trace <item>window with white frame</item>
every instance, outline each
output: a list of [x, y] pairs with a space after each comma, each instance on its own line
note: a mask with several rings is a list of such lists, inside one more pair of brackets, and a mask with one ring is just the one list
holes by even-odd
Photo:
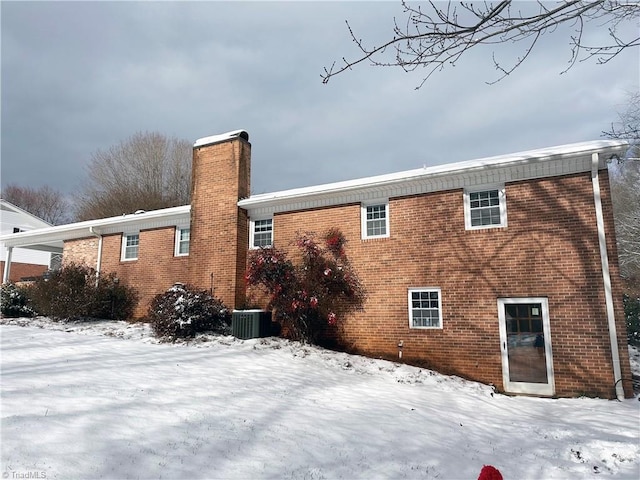
[[175, 256], [185, 256], [189, 254], [190, 232], [190, 228], [186, 227], [176, 227], [175, 248]]
[[250, 247], [253, 248], [270, 247], [273, 243], [273, 218], [254, 220], [251, 221], [250, 240]]
[[129, 234], [123, 234], [122, 239], [122, 249], [121, 260], [135, 260], [138, 258], [139, 242], [139, 233], [133, 233]]
[[429, 329], [442, 328], [441, 292], [439, 288], [410, 288], [408, 292], [409, 316], [409, 324], [410, 328]]
[[474, 229], [483, 229], [507, 226], [505, 186], [495, 186], [475, 189], [466, 189], [464, 193], [465, 227], [467, 230]]
[[383, 201], [381, 202], [371, 203], [362, 205], [361, 218], [362, 216], [362, 238], [365, 239], [370, 238], [389, 237], [389, 210], [388, 201]]

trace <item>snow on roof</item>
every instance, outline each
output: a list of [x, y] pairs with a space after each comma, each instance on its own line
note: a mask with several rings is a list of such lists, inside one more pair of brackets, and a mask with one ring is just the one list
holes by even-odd
[[191, 205], [186, 205], [138, 213], [126, 214], [119, 216], [85, 221], [68, 224], [36, 229], [28, 231], [0, 236], [0, 241], [4, 242], [6, 246], [22, 246], [40, 244], [60, 245], [60, 241], [87, 237], [95, 235], [115, 233], [125, 231], [133, 231], [142, 229], [155, 228], [171, 225], [189, 225]]
[[229, 132], [211, 136], [201, 138], [197, 140], [194, 144], [194, 148], [221, 142], [237, 138], [242, 138], [247, 141], [249, 140], [249, 136], [247, 130], [235, 130]]
[[318, 194], [336, 193], [392, 184], [398, 184], [422, 178], [445, 176], [521, 164], [523, 165], [584, 155], [605, 150], [622, 150], [628, 146], [628, 142], [617, 140], [599, 140], [551, 147], [477, 159], [473, 160], [427, 167], [387, 174], [331, 183], [255, 195], [239, 201], [238, 205], [244, 208], [255, 206], [273, 201], [308, 197]]
[[[345, 195], [360, 194], [365, 191], [371, 191], [439, 178], [451, 178], [457, 175], [472, 176], [480, 172], [518, 166], [528, 166], [553, 161], [582, 158], [596, 152], [601, 153], [602, 164], [613, 155], [623, 155], [628, 145], [627, 141], [611, 140], [600, 140], [540, 149], [461, 162], [421, 168], [394, 173], [250, 196], [238, 202], [239, 206], [250, 210], [276, 204], [293, 204], [315, 198], [326, 197], [323, 201], [326, 205], [344, 200]], [[176, 207], [43, 228], [14, 234], [0, 235], [0, 242], [5, 242], [5, 246], [20, 246], [49, 243], [59, 245], [62, 240], [85, 237], [96, 234], [107, 234], [129, 230], [155, 228], [171, 225], [183, 224], [188, 225], [189, 219], [190, 205]], [[237, 138], [248, 140], [248, 133], [242, 129], [231, 132], [204, 138], [197, 141], [195, 147]], [[589, 169], [591, 164], [590, 158], [587, 163]]]

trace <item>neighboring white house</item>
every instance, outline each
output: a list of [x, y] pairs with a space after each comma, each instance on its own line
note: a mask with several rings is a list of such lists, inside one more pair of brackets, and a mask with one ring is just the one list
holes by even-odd
[[[2, 271], [8, 259], [11, 266], [11, 271], [6, 271], [4, 281], [17, 281], [24, 277], [28, 277], [40, 275], [45, 271], [55, 266], [60, 262], [61, 247], [58, 251], [45, 251], [18, 247], [7, 249], [4, 242], [0, 242], [0, 260], [2, 260]], [[3, 199], [0, 199], [0, 235], [22, 232], [49, 227], [52, 225]]]

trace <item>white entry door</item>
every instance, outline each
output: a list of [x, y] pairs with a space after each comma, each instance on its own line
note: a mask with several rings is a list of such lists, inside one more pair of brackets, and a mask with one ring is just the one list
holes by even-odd
[[532, 298], [498, 298], [499, 327], [500, 331], [504, 390], [507, 392], [550, 396], [555, 394], [555, 390], [551, 344], [549, 315], [547, 298], [541, 297]]

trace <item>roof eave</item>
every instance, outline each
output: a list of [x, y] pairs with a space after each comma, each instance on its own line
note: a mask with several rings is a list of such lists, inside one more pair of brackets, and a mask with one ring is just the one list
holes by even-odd
[[61, 241], [77, 239], [102, 234], [111, 234], [126, 231], [132, 231], [138, 229], [153, 228], [169, 223], [188, 223], [191, 205], [181, 206], [141, 213], [86, 221], [38, 229], [0, 236], [0, 241], [7, 247], [18, 247], [41, 244], [53, 244]]
[[282, 191], [252, 196], [239, 201], [237, 206], [250, 210], [256, 208], [262, 209], [290, 204], [297, 204], [305, 200], [352, 195], [360, 193], [370, 197], [376, 197], [376, 191], [381, 194], [396, 185], [416, 183], [463, 175], [470, 176], [489, 170], [505, 169], [520, 166], [525, 166], [560, 160], [586, 156], [598, 152], [605, 158], [601, 162], [608, 160], [608, 156], [620, 153], [628, 148], [628, 142], [617, 140], [602, 140], [542, 149], [443, 165], [378, 176]]

